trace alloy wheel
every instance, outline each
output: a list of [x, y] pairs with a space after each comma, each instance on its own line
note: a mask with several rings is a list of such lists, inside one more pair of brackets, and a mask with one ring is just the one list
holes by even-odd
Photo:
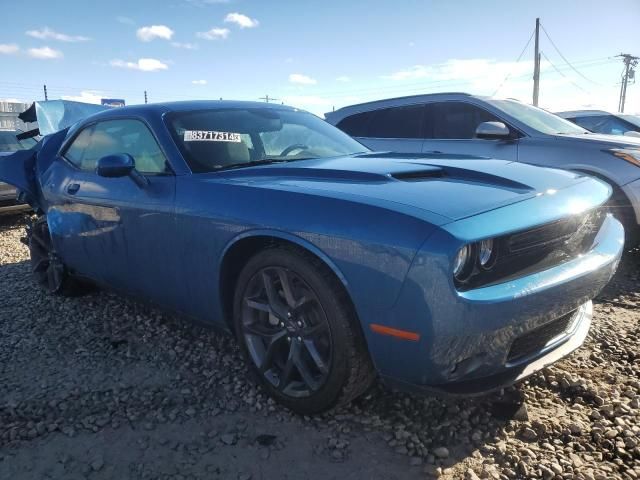
[[37, 220], [28, 230], [29, 247], [30, 249], [32, 274], [37, 283], [51, 293], [56, 293], [61, 290], [64, 281], [65, 271], [64, 265], [56, 254], [52, 244], [51, 238], [46, 220]]
[[332, 340], [328, 320], [317, 295], [301, 277], [289, 269], [274, 266], [261, 269], [250, 280], [243, 296], [242, 313], [242, 330], [250, 358], [267, 381], [280, 392], [290, 397], [307, 397], [320, 389], [325, 383], [329, 374], [332, 358]]

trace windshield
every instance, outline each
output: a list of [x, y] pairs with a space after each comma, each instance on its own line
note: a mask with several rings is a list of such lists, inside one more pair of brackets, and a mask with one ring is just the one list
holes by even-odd
[[625, 119], [623, 120], [625, 120], [640, 128], [640, 115], [623, 114], [619, 116]]
[[340, 156], [363, 152], [366, 148], [341, 131], [310, 113], [282, 108], [265, 107], [261, 108], [214, 109], [172, 113], [167, 116], [168, 124], [174, 139], [190, 167], [194, 173], [209, 172], [227, 168], [236, 168], [258, 164]]
[[488, 102], [497, 108], [512, 116], [519, 121], [536, 130], [542, 133], [553, 135], [560, 134], [584, 134], [589, 132], [569, 121], [536, 107], [511, 100], [488, 100]]
[[14, 152], [20, 150], [24, 150], [29, 149], [34, 146], [37, 142], [32, 138], [21, 140], [17, 140], [16, 135], [21, 132], [15, 131], [0, 131], [0, 152]]

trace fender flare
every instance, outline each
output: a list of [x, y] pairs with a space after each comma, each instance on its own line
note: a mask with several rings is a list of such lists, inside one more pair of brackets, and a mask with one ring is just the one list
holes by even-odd
[[323, 251], [311, 242], [297, 235], [284, 231], [273, 229], [250, 229], [242, 232], [231, 239], [225, 246], [220, 256], [218, 263], [218, 271], [222, 275], [223, 268], [223, 264], [228, 253], [238, 242], [251, 238], [268, 237], [282, 240], [296, 245], [303, 249], [308, 251], [325, 263], [339, 280], [345, 289], [350, 298], [352, 298], [349, 282], [334, 261]]

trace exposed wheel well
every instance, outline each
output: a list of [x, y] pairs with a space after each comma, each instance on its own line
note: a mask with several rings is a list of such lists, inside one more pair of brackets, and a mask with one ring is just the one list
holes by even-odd
[[[340, 287], [344, 289], [346, 296], [349, 300], [353, 315], [357, 318], [355, 307], [343, 283], [329, 265], [321, 258], [313, 252], [294, 242], [281, 238], [270, 236], [257, 236], [241, 239], [229, 248], [224, 257], [221, 265], [219, 281], [220, 298], [224, 317], [229, 328], [233, 331], [233, 301], [235, 288], [240, 272], [252, 256], [265, 249], [283, 246], [291, 248], [316, 259], [324, 264], [332, 273]], [[356, 321], [357, 327], [361, 329], [360, 321]]]
[[607, 206], [609, 211], [620, 220], [625, 228], [626, 245], [634, 245], [640, 240], [640, 233], [636, 221], [635, 212], [630, 200], [622, 189], [614, 182], [602, 174], [595, 172], [579, 169], [575, 171], [595, 177], [605, 182], [611, 186], [613, 191], [611, 197], [607, 202]]

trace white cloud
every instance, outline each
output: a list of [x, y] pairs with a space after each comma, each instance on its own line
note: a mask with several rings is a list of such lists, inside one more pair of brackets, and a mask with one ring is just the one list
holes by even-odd
[[253, 28], [259, 26], [259, 21], [251, 18], [241, 13], [234, 12], [229, 14], [225, 17], [224, 21], [228, 23], [232, 23], [237, 24], [241, 28]]
[[63, 53], [61, 51], [53, 49], [47, 46], [39, 48], [32, 48], [28, 50], [28, 55], [34, 58], [41, 59], [58, 59], [63, 57]]
[[65, 100], [75, 101], [79, 102], [97, 104], [101, 104], [101, 99], [103, 98], [103, 94], [98, 91], [92, 91], [88, 90], [86, 91], [81, 91], [80, 95], [76, 96], [70, 95], [63, 95], [61, 99]]
[[29, 30], [24, 33], [29, 36], [42, 40], [46, 40], [48, 39], [65, 42], [81, 42], [90, 40], [90, 38], [83, 36], [76, 35], [76, 36], [63, 33], [57, 32], [46, 26], [39, 30]]
[[13, 103], [28, 103], [20, 99], [14, 98], [0, 98], [0, 102]]
[[351, 78], [347, 76], [340, 76], [336, 78], [336, 81], [344, 83], [350, 82], [351, 80]]
[[116, 17], [116, 19], [117, 22], [127, 25], [133, 25], [136, 23], [135, 22], [132, 18], [124, 16], [120, 16]]
[[142, 41], [149, 42], [157, 38], [161, 39], [170, 40], [174, 34], [174, 31], [168, 27], [164, 25], [153, 25], [139, 28], [136, 33], [137, 37]]
[[292, 83], [300, 85], [313, 85], [317, 83], [317, 81], [313, 78], [309, 77], [309, 76], [297, 73], [294, 73], [289, 75], [289, 82]]
[[199, 80], [193, 80], [191, 83], [195, 85], [205, 85], [207, 84], [207, 80], [201, 79]]
[[159, 60], [151, 58], [141, 58], [134, 62], [128, 62], [118, 59], [111, 60], [109, 64], [113, 67], [131, 69], [135, 70], [144, 71], [152, 72], [151, 71], [168, 70], [168, 65], [164, 63]]
[[204, 32], [197, 32], [196, 35], [199, 38], [210, 40], [226, 39], [230, 35], [230, 30], [226, 28], [213, 28], [208, 31]]
[[18, 52], [19, 50], [19, 46], [15, 44], [0, 44], [0, 54], [14, 54]]
[[184, 49], [189, 50], [195, 50], [199, 49], [197, 44], [185, 42], [186, 43], [180, 42], [172, 42], [171, 45], [176, 48]]

